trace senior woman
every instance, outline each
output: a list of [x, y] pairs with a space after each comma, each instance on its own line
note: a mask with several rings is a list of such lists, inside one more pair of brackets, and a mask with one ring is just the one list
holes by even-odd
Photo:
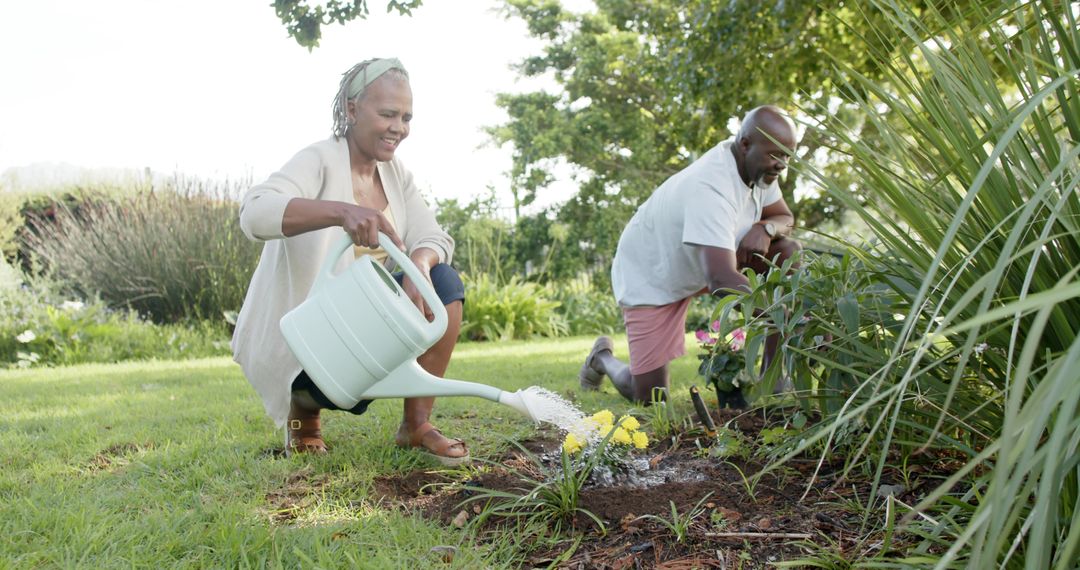
[[[410, 173], [394, 153], [409, 133], [412, 116], [412, 95], [407, 72], [397, 59], [372, 59], [356, 65], [345, 73], [333, 104], [334, 136], [304, 148], [264, 182], [251, 188], [244, 197], [240, 212], [240, 226], [248, 238], [265, 243], [242, 307], [232, 341], [234, 356], [278, 427], [286, 424], [286, 452], [327, 453], [320, 429], [320, 409], [338, 409], [310, 380], [290, 351], [279, 328], [279, 319], [305, 299], [323, 260], [343, 230], [354, 240], [356, 256], [367, 253], [386, 264], [387, 253], [379, 249], [378, 232], [385, 232], [431, 282], [447, 310], [449, 321], [445, 335], [417, 360], [431, 374], [442, 377], [446, 370], [460, 329], [464, 291], [459, 275], [449, 266], [455, 242], [440, 226], [420, 195]], [[420, 447], [445, 465], [458, 465], [470, 457], [463, 441], [445, 437], [429, 421], [435, 398], [404, 399], [404, 417], [395, 438], [400, 447]], [[430, 312], [412, 281], [400, 274], [394, 274], [416, 306], [430, 318]], [[371, 401], [362, 401], [347, 412], [362, 414]]]

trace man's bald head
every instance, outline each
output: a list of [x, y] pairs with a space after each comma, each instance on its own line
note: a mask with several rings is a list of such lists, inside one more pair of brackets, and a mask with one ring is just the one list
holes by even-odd
[[788, 147], [793, 149], [796, 136], [795, 126], [786, 112], [775, 105], [764, 105], [753, 109], [745, 115], [738, 135], [738, 139], [760, 137], [764, 131], [780, 142], [793, 141]]
[[793, 152], [797, 142], [795, 126], [786, 112], [773, 105], [764, 105], [751, 110], [744, 118], [736, 141], [732, 148], [740, 175], [746, 184], [765, 186], [774, 183], [785, 168], [789, 153]]

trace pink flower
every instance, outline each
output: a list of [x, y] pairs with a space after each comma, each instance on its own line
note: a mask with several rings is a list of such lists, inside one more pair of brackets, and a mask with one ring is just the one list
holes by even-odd
[[710, 329], [714, 332], [718, 332], [720, 329], [720, 322], [719, 320], [715, 320], [710, 324]]
[[732, 338], [730, 345], [731, 350], [736, 351], [741, 350], [745, 344], [746, 336], [744, 329], [740, 328], [734, 330], [731, 334]]
[[698, 330], [694, 332], [698, 341], [704, 344], [709, 345], [713, 344], [717, 341], [709, 333], [703, 330]]

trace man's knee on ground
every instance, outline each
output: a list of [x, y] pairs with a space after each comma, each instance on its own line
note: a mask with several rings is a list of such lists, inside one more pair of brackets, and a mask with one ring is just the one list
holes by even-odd
[[788, 237], [784, 237], [775, 241], [770, 246], [767, 258], [774, 259], [777, 266], [797, 254], [803, 248], [798, 241]]

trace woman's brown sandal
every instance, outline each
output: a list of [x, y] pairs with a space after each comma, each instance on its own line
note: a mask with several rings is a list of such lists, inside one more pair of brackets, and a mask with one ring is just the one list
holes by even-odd
[[290, 414], [286, 432], [287, 436], [286, 455], [293, 453], [310, 453], [318, 455], [327, 454], [327, 448], [321, 436], [321, 423], [318, 410], [304, 417], [297, 418]]
[[[395, 437], [395, 442], [399, 447], [408, 448], [418, 448], [426, 455], [437, 461], [442, 465], [448, 467], [455, 467], [470, 462], [471, 458], [463, 440], [443, 437], [436, 441], [429, 437], [433, 434], [442, 435], [441, 431], [429, 422], [424, 422], [413, 431], [411, 436], [406, 436], [400, 427]], [[460, 456], [447, 455], [450, 449], [460, 448], [465, 453]], [[425, 445], [425, 440], [431, 443]]]

